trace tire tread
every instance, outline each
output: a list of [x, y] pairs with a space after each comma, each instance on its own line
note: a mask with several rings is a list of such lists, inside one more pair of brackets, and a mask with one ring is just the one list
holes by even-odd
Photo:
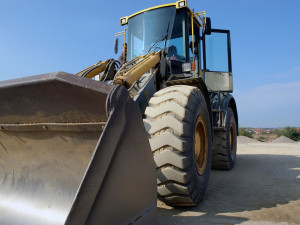
[[[161, 90], [155, 93], [153, 97], [149, 100], [149, 105], [146, 109], [145, 114], [144, 124], [149, 136], [149, 140], [157, 168], [157, 177], [158, 197], [169, 205], [176, 206], [187, 206], [194, 205], [200, 201], [199, 197], [195, 200], [191, 194], [194, 188], [189, 182], [190, 159], [186, 156], [186, 149], [190, 149], [193, 144], [193, 121], [194, 117], [193, 112], [195, 105], [203, 96], [197, 88], [183, 85], [176, 85]], [[202, 198], [206, 190], [203, 190], [199, 196]]]

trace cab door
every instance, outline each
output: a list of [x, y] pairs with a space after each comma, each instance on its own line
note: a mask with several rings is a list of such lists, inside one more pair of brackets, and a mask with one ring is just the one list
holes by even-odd
[[211, 34], [204, 34], [203, 47], [204, 55], [203, 59], [204, 63], [204, 70], [205, 74], [204, 79], [208, 89], [208, 91], [212, 92], [219, 91], [232, 92], [233, 90], [232, 70], [231, 57], [230, 30], [211, 29]]

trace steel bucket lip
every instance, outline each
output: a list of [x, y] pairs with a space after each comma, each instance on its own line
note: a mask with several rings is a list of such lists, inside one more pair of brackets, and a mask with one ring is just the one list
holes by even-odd
[[58, 81], [71, 84], [78, 86], [83, 86], [88, 89], [92, 90], [97, 91], [101, 90], [102, 93], [109, 94], [113, 87], [113, 85], [101, 82], [97, 82], [91, 79], [86, 78], [74, 75], [74, 74], [69, 73], [61, 71], [57, 71], [59, 72], [48, 73], [39, 75], [36, 75], [25, 77], [2, 81], [0, 81], [0, 89], [4, 89], [21, 86], [25, 86], [33, 84], [48, 82]]

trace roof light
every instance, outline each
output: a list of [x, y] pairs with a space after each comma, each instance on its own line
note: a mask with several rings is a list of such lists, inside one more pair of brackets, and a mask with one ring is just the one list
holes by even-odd
[[122, 17], [120, 20], [121, 26], [126, 25], [128, 22], [128, 17]]
[[185, 6], [185, 2], [183, 1], [181, 2], [179, 2], [179, 7], [184, 7]]
[[187, 0], [180, 0], [182, 1], [177, 1], [176, 4], [176, 8], [188, 7], [187, 6]]

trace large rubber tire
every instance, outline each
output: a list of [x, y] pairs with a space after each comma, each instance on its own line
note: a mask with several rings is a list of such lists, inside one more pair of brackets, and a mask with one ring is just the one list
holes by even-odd
[[237, 127], [235, 118], [233, 112], [231, 108], [228, 108], [228, 111], [226, 116], [225, 131], [220, 131], [218, 130], [214, 131], [213, 153], [212, 160], [212, 168], [214, 169], [218, 169], [229, 170], [233, 168], [235, 164], [236, 159], [237, 145]]
[[198, 204], [205, 194], [207, 187], [211, 168], [212, 142], [210, 121], [207, 106], [204, 98], [200, 90], [194, 87], [182, 85], [178, 85], [165, 88], [159, 91], [150, 99], [149, 104], [145, 112], [146, 118], [144, 121], [145, 127], [149, 135], [149, 140], [156, 165], [158, 198], [167, 204], [173, 206], [192, 206]]

